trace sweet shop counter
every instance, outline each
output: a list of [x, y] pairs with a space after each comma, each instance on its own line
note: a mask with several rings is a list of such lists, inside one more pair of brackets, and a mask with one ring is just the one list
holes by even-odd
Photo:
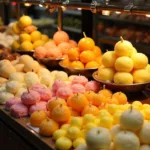
[[36, 133], [32, 130], [31, 130], [27, 127], [28, 117], [16, 119], [12, 117], [4, 110], [3, 106], [0, 106], [0, 145], [1, 145], [0, 149], [3, 150], [13, 149], [16, 150], [52, 150], [54, 149], [54, 145], [52, 141], [48, 138], [41, 137]]

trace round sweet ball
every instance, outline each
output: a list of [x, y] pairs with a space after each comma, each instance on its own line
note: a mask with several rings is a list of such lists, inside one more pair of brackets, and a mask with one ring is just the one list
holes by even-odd
[[13, 105], [10, 107], [10, 114], [15, 117], [17, 118], [22, 117], [28, 116], [28, 107], [21, 103], [17, 103]]
[[12, 73], [9, 77], [9, 81], [14, 81], [12, 80], [20, 82], [24, 82], [24, 74], [20, 72], [16, 72]]
[[80, 84], [85, 85], [88, 81], [88, 79], [84, 76], [75, 76], [72, 80], [72, 84]]
[[47, 102], [43, 101], [41, 101], [33, 105], [29, 108], [29, 114], [30, 116], [33, 112], [42, 110], [47, 111]]
[[58, 74], [55, 75], [55, 80], [59, 80], [66, 81], [68, 80], [68, 76], [66, 72], [62, 71], [59, 71]]
[[81, 84], [74, 84], [70, 86], [72, 87], [71, 88], [74, 94], [77, 93], [84, 93], [86, 91], [84, 86]]
[[11, 93], [15, 94], [21, 86], [21, 83], [17, 81], [10, 81], [6, 83], [6, 91]]
[[53, 84], [52, 86], [52, 90], [55, 94], [60, 87], [65, 87], [66, 86], [65, 82], [60, 80], [56, 80]]
[[100, 89], [100, 84], [96, 81], [90, 81], [86, 83], [85, 86], [86, 91], [91, 91], [98, 92]]
[[21, 99], [17, 97], [13, 97], [15, 98], [11, 98], [6, 101], [5, 105], [5, 109], [9, 111], [11, 106], [17, 103], [20, 103], [21, 101]]
[[72, 40], [69, 40], [69, 45], [70, 43], [71, 47], [77, 47], [78, 46], [76, 41]]
[[3, 91], [4, 92], [0, 92], [0, 104], [5, 104], [7, 100], [14, 97], [14, 95], [10, 93]]
[[62, 58], [62, 53], [60, 48], [58, 47], [54, 47], [56, 48], [51, 48], [47, 50], [47, 52], [46, 57], [49, 58], [54, 58], [54, 59], [58, 58]]
[[43, 84], [35, 84], [31, 86], [30, 89], [31, 90], [33, 90], [37, 92], [42, 89], [44, 90], [48, 88]]
[[42, 46], [38, 46], [40, 47], [35, 48], [34, 55], [34, 57], [41, 59], [46, 57], [47, 51], [48, 50], [44, 47]]
[[58, 89], [56, 95], [56, 96], [61, 98], [67, 100], [69, 96], [71, 96], [73, 93], [71, 88], [67, 87], [62, 87]]
[[68, 42], [69, 40], [69, 35], [65, 32], [60, 30], [56, 32], [53, 36], [53, 40], [55, 41], [56, 45], [58, 45], [63, 42]]
[[70, 48], [71, 50], [71, 44], [70, 44], [67, 42], [63, 42], [58, 45], [58, 46], [60, 49], [62, 53], [62, 55], [67, 55], [69, 50]]
[[30, 91], [24, 92], [21, 96], [21, 100], [23, 104], [28, 105], [32, 105], [40, 101], [40, 94], [37, 92], [32, 90], [28, 90]]
[[46, 42], [44, 46], [47, 50], [48, 49], [56, 47], [56, 45], [54, 41], [55, 40], [52, 40], [48, 41], [47, 44]]

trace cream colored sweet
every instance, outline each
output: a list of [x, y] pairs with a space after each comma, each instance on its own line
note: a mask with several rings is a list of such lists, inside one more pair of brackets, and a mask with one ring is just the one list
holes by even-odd
[[41, 46], [39, 47], [37, 47], [34, 52], [34, 57], [38, 58], [42, 59], [40, 58], [45, 58], [46, 57], [47, 49], [45, 47]]
[[84, 76], [80, 75], [82, 76], [75, 76], [72, 80], [72, 84], [80, 84], [85, 85], [88, 81], [88, 79]]
[[56, 70], [53, 71], [50, 72], [52, 73], [50, 73], [53, 78], [55, 79], [56, 74], [58, 74], [60, 72]]
[[90, 81], [86, 83], [85, 86], [86, 91], [91, 91], [98, 92], [100, 89], [100, 84], [96, 81]]
[[35, 84], [39, 84], [40, 82], [40, 81], [36, 73], [32, 72], [29, 72], [25, 74], [25, 82], [27, 85], [27, 87], [29, 87]]
[[5, 104], [7, 100], [14, 97], [14, 95], [10, 93], [6, 92], [1, 92], [0, 95], [0, 104]]
[[1, 85], [0, 88], [0, 92], [6, 92], [6, 83], [5, 83]]
[[61, 98], [67, 100], [69, 96], [71, 96], [73, 93], [71, 88], [67, 87], [62, 87], [58, 89], [56, 93], [56, 96]]
[[38, 111], [42, 110], [47, 111], [47, 102], [43, 101], [41, 101], [33, 105], [29, 108], [29, 114], [31, 115], [34, 111]]
[[73, 78], [77, 76], [78, 75], [70, 75], [68, 78], [68, 80], [72, 82]]
[[6, 101], [5, 105], [5, 109], [9, 111], [11, 106], [17, 103], [20, 103], [21, 101], [21, 99], [17, 97], [13, 97], [15, 98], [11, 98]]
[[22, 87], [22, 88], [19, 89], [15, 95], [15, 96], [20, 98], [23, 93], [27, 91], [27, 89]]
[[[12, 65], [10, 61], [6, 60], [1, 60], [0, 63], [0, 76], [5, 78], [9, 78], [9, 77], [12, 73], [16, 72], [16, 68]], [[8, 70], [8, 68], [9, 68], [9, 69]]]
[[28, 72], [33, 71], [37, 73], [39, 70], [40, 66], [38, 62], [36, 61], [28, 61], [30, 62], [26, 62], [23, 69], [25, 71], [23, 72]]
[[16, 59], [11, 61], [11, 64], [14, 65], [18, 64], [19, 62], [19, 58]]
[[44, 68], [41, 68], [38, 73], [37, 73], [39, 77], [43, 76], [44, 75], [51, 75], [51, 73], [48, 69]]
[[8, 80], [6, 78], [0, 77], [0, 85], [7, 82]]
[[28, 62], [33, 61], [33, 58], [31, 56], [27, 55], [23, 55], [19, 57], [19, 62], [20, 64], [24, 64]]
[[40, 77], [40, 83], [46, 85], [48, 87], [52, 86], [52, 85], [54, 82], [53, 76], [52, 78], [50, 75], [44, 75]]
[[24, 73], [20, 72], [14, 72], [16, 73], [12, 73], [9, 77], [9, 81], [17, 81], [23, 83], [24, 81]]
[[66, 81], [68, 80], [68, 76], [66, 72], [62, 71], [59, 71], [55, 76], [55, 80], [59, 80]]
[[23, 104], [27, 105], [31, 105], [35, 104], [40, 101], [41, 97], [40, 99], [40, 94], [37, 92], [32, 90], [28, 90], [30, 91], [24, 92], [21, 96], [21, 100]]
[[74, 94], [77, 93], [84, 93], [86, 91], [84, 86], [81, 84], [74, 84], [70, 86], [72, 87], [71, 88]]
[[60, 80], [56, 80], [53, 84], [52, 86], [52, 90], [55, 94], [59, 88], [62, 87], [66, 87], [66, 83], [65, 85], [64, 81]]
[[60, 48], [62, 55], [67, 55], [69, 50], [70, 48], [71, 50], [71, 45], [67, 42], [63, 42], [59, 44], [58, 47]]
[[15, 67], [17, 72], [23, 72], [24, 64], [17, 64], [13, 67]]
[[6, 91], [10, 93], [16, 94], [19, 88], [21, 87], [21, 83], [17, 81], [10, 81], [6, 83]]
[[17, 103], [13, 105], [10, 107], [10, 114], [15, 117], [17, 118], [22, 117], [28, 116], [28, 107], [21, 103]]

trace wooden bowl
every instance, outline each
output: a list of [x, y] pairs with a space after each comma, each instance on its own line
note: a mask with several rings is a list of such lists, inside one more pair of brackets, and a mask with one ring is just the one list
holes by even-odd
[[146, 90], [150, 87], [150, 82], [141, 83], [127, 84], [126, 85], [118, 84], [113, 83], [104, 81], [98, 79], [98, 71], [97, 71], [92, 74], [94, 75], [92, 75], [95, 80], [99, 82], [102, 86], [105, 85], [105, 87], [113, 91], [121, 91], [127, 93], [133, 92], [137, 92], [141, 91], [139, 92]]

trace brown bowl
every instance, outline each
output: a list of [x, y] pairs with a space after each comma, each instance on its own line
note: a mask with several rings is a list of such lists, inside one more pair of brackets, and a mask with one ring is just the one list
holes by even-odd
[[112, 83], [104, 81], [98, 79], [98, 71], [94, 72], [92, 76], [93, 76], [94, 79], [99, 82], [102, 86], [105, 85], [105, 87], [113, 91], [120, 91], [128, 93], [133, 92], [137, 92], [141, 91], [139, 92], [146, 90], [150, 87], [150, 82], [140, 83], [129, 84], [125, 85]]
[[33, 56], [34, 52], [34, 50], [29, 51], [17, 50], [12, 50], [13, 53], [18, 53], [22, 55], [28, 55]]
[[64, 58], [59, 58], [55, 59], [49, 58], [45, 58], [39, 59], [37, 58], [38, 61], [42, 64], [43, 64], [49, 68], [49, 69], [54, 70], [54, 69], [57, 70], [62, 70], [61, 66], [59, 64], [60, 61], [64, 60]]
[[60, 61], [59, 64], [64, 70], [68, 75], [83, 75], [87, 77], [88, 78], [92, 78], [93, 71], [94, 72], [99, 68], [91, 68], [87, 69], [89, 68], [84, 69], [80, 69], [74, 68], [63, 66], [62, 61]]

